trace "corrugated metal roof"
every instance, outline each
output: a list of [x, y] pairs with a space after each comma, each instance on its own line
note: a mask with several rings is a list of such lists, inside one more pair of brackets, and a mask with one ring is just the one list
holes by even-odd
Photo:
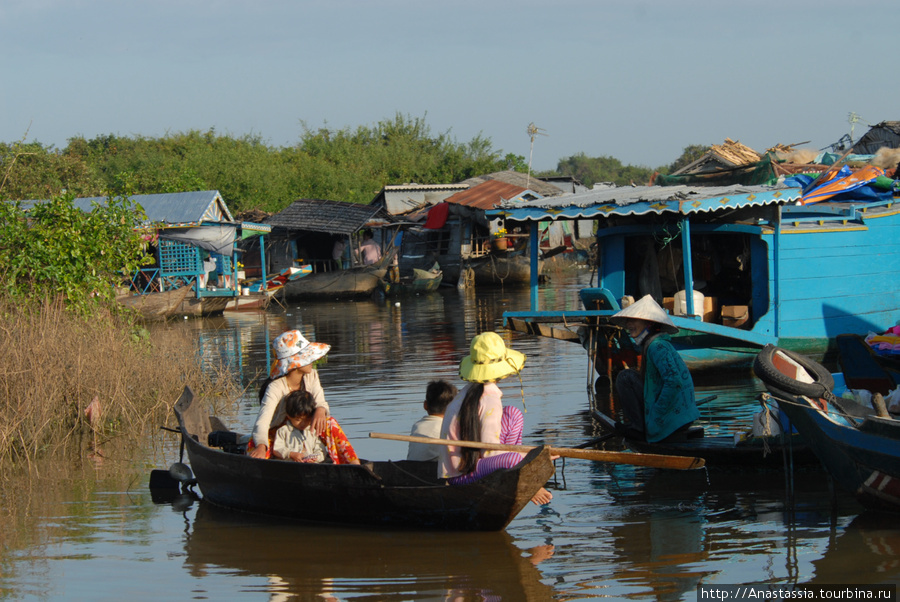
[[356, 232], [365, 227], [374, 217], [384, 218], [383, 212], [380, 207], [339, 201], [312, 199], [301, 199], [294, 202], [285, 209], [267, 218], [263, 222], [273, 226], [293, 230], [303, 230], [333, 234], [343, 234], [348, 235]]
[[[147, 223], [161, 223], [169, 225], [197, 225], [203, 222], [235, 222], [218, 190], [171, 193], [138, 195], [131, 195], [129, 199], [140, 205], [147, 215]], [[91, 211], [94, 203], [105, 205], [109, 197], [85, 197], [75, 199], [72, 204], [86, 213]], [[22, 201], [23, 205], [46, 202], [44, 199], [39, 201]]]
[[543, 181], [535, 176], [511, 170], [507, 170], [473, 177], [462, 181], [460, 184], [468, 184], [470, 188], [486, 182], [494, 180], [519, 186], [525, 189], [529, 189], [545, 197], [562, 195], [563, 191], [555, 185]]
[[535, 221], [566, 219], [593, 219], [611, 216], [638, 215], [671, 213], [686, 214], [790, 202], [799, 200], [803, 192], [800, 188], [737, 185], [728, 187], [658, 186], [621, 187], [595, 190], [526, 202], [503, 204], [495, 210], [486, 212], [489, 217], [504, 217], [518, 221]]
[[503, 201], [516, 198], [528, 189], [497, 180], [490, 180], [457, 193], [447, 198], [446, 202], [457, 204], [477, 209], [486, 210], [492, 209]]

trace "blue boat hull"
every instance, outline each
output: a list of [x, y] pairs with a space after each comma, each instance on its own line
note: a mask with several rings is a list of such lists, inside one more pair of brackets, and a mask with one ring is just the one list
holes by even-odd
[[857, 427], [841, 423], [829, 418], [801, 398], [782, 400], [776, 398], [780, 408], [790, 419], [798, 431], [819, 458], [826, 470], [843, 489], [855, 495], [862, 505], [872, 508], [900, 511], [900, 500], [893, 493], [900, 489], [900, 422], [888, 418], [868, 417]]

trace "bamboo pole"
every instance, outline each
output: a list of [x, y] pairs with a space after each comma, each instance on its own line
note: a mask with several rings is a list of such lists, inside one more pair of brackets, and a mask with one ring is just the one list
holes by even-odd
[[[689, 470], [701, 468], [705, 465], [705, 460], [697, 457], [651, 454], [568, 448], [549, 447], [551, 456], [556, 456], [596, 461], [681, 470]], [[369, 432], [370, 438], [431, 444], [525, 453], [531, 452], [536, 446], [512, 445], [466, 441], [461, 441], [412, 436]]]

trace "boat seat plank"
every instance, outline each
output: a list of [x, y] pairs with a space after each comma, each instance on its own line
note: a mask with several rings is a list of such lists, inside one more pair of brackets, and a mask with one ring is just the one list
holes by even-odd
[[885, 418], [874, 416], [868, 416], [859, 427], [859, 432], [864, 432], [897, 440], [900, 439], [900, 421], [890, 418]]

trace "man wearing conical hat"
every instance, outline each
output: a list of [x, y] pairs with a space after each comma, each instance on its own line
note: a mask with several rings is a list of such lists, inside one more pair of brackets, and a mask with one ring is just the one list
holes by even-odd
[[638, 301], [613, 315], [610, 320], [613, 324], [623, 327], [641, 349], [643, 359], [640, 370], [630, 368], [620, 372], [615, 381], [615, 388], [623, 413], [626, 433], [644, 437], [650, 443], [677, 437], [700, 415], [695, 403], [693, 380], [685, 363], [669, 341], [668, 335], [677, 333], [678, 329], [666, 313], [649, 294]]

